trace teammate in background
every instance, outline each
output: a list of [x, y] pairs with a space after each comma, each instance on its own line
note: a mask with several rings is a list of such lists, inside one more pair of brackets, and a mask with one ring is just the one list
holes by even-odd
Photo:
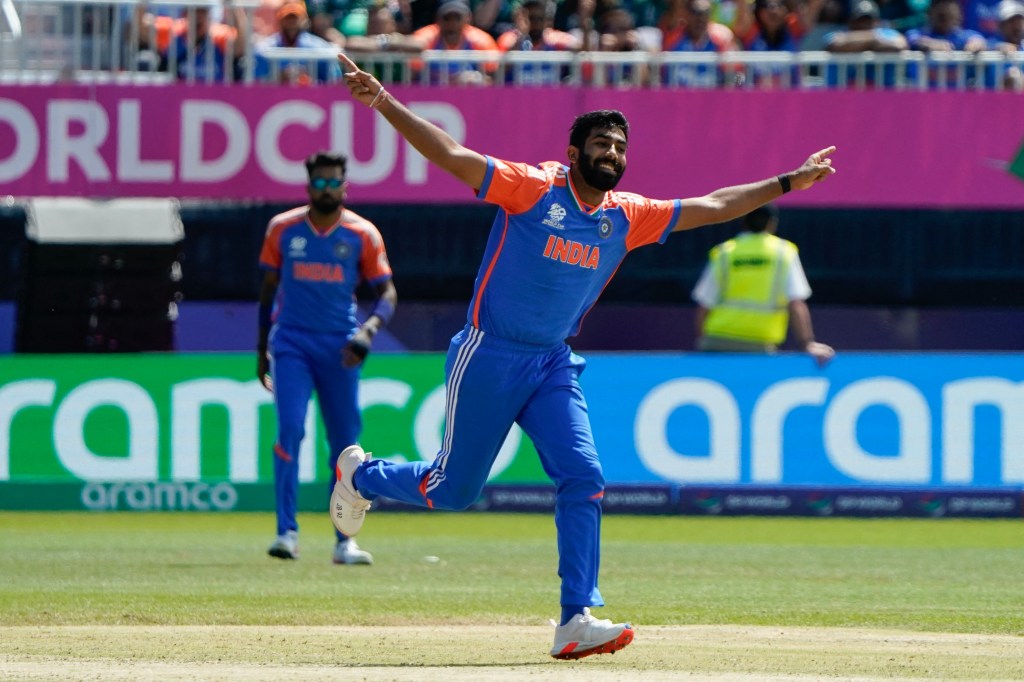
[[604, 479], [578, 377], [586, 365], [566, 343], [630, 249], [664, 240], [673, 232], [737, 218], [793, 189], [807, 189], [834, 172], [829, 157], [833, 146], [815, 153], [796, 171], [757, 182], [721, 189], [701, 198], [657, 200], [613, 190], [625, 170], [629, 128], [620, 111], [594, 111], [576, 118], [569, 135], [568, 166], [553, 161], [534, 166], [504, 161], [467, 149], [437, 127], [407, 109], [343, 54], [339, 56], [352, 97], [376, 110], [423, 156], [474, 190], [479, 198], [499, 206], [469, 307], [468, 323], [452, 340], [446, 363], [446, 412], [442, 448], [432, 463], [373, 461], [358, 445], [345, 449], [338, 461], [338, 480], [331, 501], [332, 520], [340, 531], [352, 537], [359, 532], [372, 499], [382, 496], [433, 509], [465, 509], [477, 499], [511, 424], [518, 423], [536, 445], [543, 467], [556, 486], [556, 521], [562, 610], [550, 655], [563, 660], [620, 650], [634, 639], [631, 625], [593, 617], [589, 607], [605, 604], [598, 588], [601, 513]]
[[[275, 216], [269, 223], [259, 260], [265, 274], [260, 295], [257, 377], [274, 395], [279, 432], [273, 449], [276, 502], [277, 537], [267, 553], [282, 559], [298, 558], [297, 522], [298, 458], [309, 400], [316, 390], [331, 452], [332, 489], [338, 453], [357, 441], [362, 427], [357, 397], [360, 369], [375, 335], [391, 318], [398, 301], [381, 235], [373, 224], [344, 207], [346, 156], [321, 152], [307, 158], [309, 204]], [[372, 564], [372, 556], [339, 531], [332, 561], [338, 564]], [[370, 282], [376, 294], [375, 307], [361, 326], [356, 319], [355, 290], [360, 281]]]
[[691, 296], [698, 304], [696, 319], [698, 349], [706, 351], [773, 353], [785, 339], [790, 319], [799, 346], [823, 366], [835, 355], [831, 346], [814, 341], [810, 315], [806, 302], [811, 293], [799, 256], [796, 245], [775, 235], [778, 224], [778, 210], [773, 204], [766, 204], [745, 215], [742, 220], [743, 230], [738, 236], [714, 247], [710, 252], [708, 262]]

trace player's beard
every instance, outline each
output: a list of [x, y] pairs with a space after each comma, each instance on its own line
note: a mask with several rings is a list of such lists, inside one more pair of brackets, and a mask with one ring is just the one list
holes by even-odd
[[585, 181], [592, 187], [603, 192], [613, 190], [624, 173], [624, 166], [618, 162], [613, 162], [615, 166], [615, 170], [614, 174], [605, 168], [599, 168], [595, 167], [594, 159], [586, 154], [581, 154], [579, 162], [579, 169]]
[[330, 214], [338, 210], [342, 203], [342, 200], [329, 194], [324, 194], [311, 202], [314, 209], [318, 212], [325, 215]]

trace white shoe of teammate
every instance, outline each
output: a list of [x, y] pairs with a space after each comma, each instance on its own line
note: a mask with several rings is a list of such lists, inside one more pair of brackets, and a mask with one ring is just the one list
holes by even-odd
[[354, 539], [351, 538], [345, 541], [341, 541], [336, 544], [333, 554], [333, 563], [345, 565], [372, 565], [373, 561], [372, 554], [360, 548]]
[[333, 490], [330, 502], [331, 519], [336, 529], [344, 535], [351, 538], [357, 535], [363, 523], [366, 512], [372, 504], [357, 492], [353, 483], [353, 476], [357, 467], [364, 462], [369, 460], [370, 456], [358, 445], [353, 445], [344, 449], [337, 460], [337, 481]]
[[268, 550], [268, 555], [282, 559], [297, 559], [299, 552], [297, 531], [287, 531], [286, 533], [277, 537]]
[[575, 615], [567, 624], [556, 626], [554, 645], [550, 653], [555, 659], [572, 660], [595, 654], [614, 653], [632, 642], [634, 634], [631, 624], [625, 623], [614, 623], [606, 619], [597, 619], [590, 614], [589, 608], [584, 608], [583, 613]]

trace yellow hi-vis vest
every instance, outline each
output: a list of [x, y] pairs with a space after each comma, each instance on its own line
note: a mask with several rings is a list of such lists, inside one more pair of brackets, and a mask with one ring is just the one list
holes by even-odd
[[788, 324], [788, 304], [787, 285], [791, 266], [797, 255], [797, 247], [791, 242], [767, 233], [744, 233], [711, 249], [709, 257], [712, 272], [719, 285], [719, 303], [708, 312], [703, 331], [706, 336], [710, 336], [777, 345], [785, 340]]

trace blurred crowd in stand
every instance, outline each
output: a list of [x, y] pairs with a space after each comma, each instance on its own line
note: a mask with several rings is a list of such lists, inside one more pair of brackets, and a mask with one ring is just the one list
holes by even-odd
[[[637, 58], [588, 63], [583, 74], [585, 81], [708, 87], [741, 80], [740, 67], [720, 60], [671, 60], [671, 54], [748, 52], [919, 53], [930, 58], [905, 68], [904, 77], [914, 78], [917, 68], [927, 69], [929, 83], [966, 80], [1020, 91], [1024, 85], [1015, 59], [963, 65], [962, 56], [988, 52], [1014, 57], [1024, 46], [1024, 0], [307, 0], [263, 0], [257, 8], [242, 12], [228, 1], [222, 6], [167, 10], [169, 6], [139, 4], [134, 17], [140, 49], [150, 51], [153, 68], [204, 81], [240, 80], [246, 67], [254, 80], [300, 84], [331, 82], [341, 76], [331, 54], [341, 49], [380, 68], [381, 55], [393, 54], [410, 63], [417, 81], [474, 84], [492, 83], [499, 73], [494, 53], [588, 52], [631, 53]], [[826, 86], [856, 81], [889, 86], [896, 80], [896, 62], [883, 60], [877, 67], [835, 64], [819, 76]], [[519, 59], [515, 83], [556, 84], [567, 79], [566, 61]], [[797, 66], [766, 63], [743, 71], [742, 78], [766, 86], [798, 78]], [[467, 59], [426, 63], [416, 56], [423, 51], [486, 51], [478, 63]], [[954, 58], [944, 65], [942, 54], [960, 56], [960, 73], [941, 73], [958, 67]], [[306, 48], [293, 59], [281, 53], [282, 48]], [[511, 70], [502, 77], [511, 82]]]

